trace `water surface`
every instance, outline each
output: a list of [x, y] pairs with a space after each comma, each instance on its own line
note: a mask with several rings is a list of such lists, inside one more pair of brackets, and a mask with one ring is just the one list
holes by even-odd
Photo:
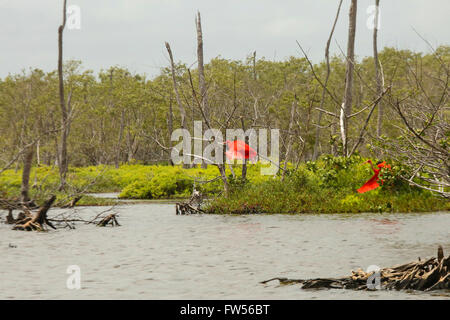
[[[299, 285], [281, 286], [276, 282], [263, 285], [258, 282], [275, 277], [306, 278], [347, 276], [352, 269], [366, 269], [369, 265], [390, 266], [436, 255], [437, 246], [442, 244], [446, 255], [450, 254], [450, 214], [443, 212], [420, 214], [284, 215], [257, 215], [235, 216], [211, 215], [176, 216], [174, 204], [134, 204], [117, 206], [121, 228], [98, 228], [91, 225], [78, 224], [76, 230], [64, 229], [45, 233], [12, 231], [8, 225], [0, 224], [0, 298], [19, 299], [249, 299], [423, 299], [450, 298], [449, 294], [412, 293], [391, 291], [361, 292], [342, 290], [302, 290]], [[81, 290], [71, 290], [66, 287], [68, 265], [78, 265], [81, 270]], [[105, 207], [85, 207], [78, 210], [82, 216], [93, 217]], [[61, 210], [55, 209], [49, 215], [54, 215]], [[0, 216], [4, 219], [5, 211]]]

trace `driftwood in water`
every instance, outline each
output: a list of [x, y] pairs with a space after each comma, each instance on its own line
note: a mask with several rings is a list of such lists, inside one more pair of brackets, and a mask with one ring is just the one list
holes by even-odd
[[36, 231], [45, 231], [45, 225], [47, 225], [55, 229], [56, 229], [47, 219], [47, 213], [50, 208], [57, 197], [54, 194], [50, 199], [45, 202], [34, 215], [28, 210], [25, 210], [25, 218], [21, 220], [15, 222], [15, 227], [14, 225], [13, 230]]
[[197, 190], [195, 188], [195, 184], [194, 187], [193, 193], [189, 201], [185, 202], [176, 203], [176, 214], [178, 215], [195, 214], [200, 213], [204, 213], [204, 212], [201, 208], [202, 203], [203, 201], [203, 197], [201, 193]]
[[[8, 224], [13, 224], [13, 230], [34, 231], [46, 231], [46, 225], [54, 229], [63, 228], [75, 229], [74, 223], [79, 222], [87, 224], [95, 224], [99, 226], [105, 226], [109, 225], [116, 226], [120, 226], [115, 213], [108, 213], [113, 207], [98, 214], [91, 220], [87, 220], [77, 214], [75, 209], [67, 211], [66, 210], [48, 219], [47, 214], [49, 210], [55, 202], [56, 196], [53, 195], [50, 199], [45, 202], [41, 207], [37, 207], [37, 213], [32, 212], [31, 202], [23, 203], [15, 199], [9, 200], [0, 199], [0, 209], [4, 209], [8, 210], [5, 223]], [[68, 208], [72, 208], [81, 198], [81, 196], [77, 196], [65, 205], [61, 207]], [[17, 218], [14, 218], [13, 211], [20, 209], [23, 211], [18, 214]]]
[[24, 212], [20, 212], [17, 217], [18, 218], [14, 218], [13, 213], [13, 209], [8, 209], [8, 214], [6, 218], [6, 224], [15, 224], [20, 221], [21, 221], [27, 217], [27, 216]]
[[[437, 258], [433, 257], [424, 261], [418, 261], [370, 272], [365, 272], [360, 269], [353, 271], [351, 276], [340, 278], [321, 278], [305, 280], [299, 279], [277, 278], [270, 279], [262, 282], [264, 284], [277, 279], [281, 284], [294, 284], [298, 283], [302, 284], [302, 289], [307, 289], [328, 288], [362, 290], [387, 289], [403, 290], [408, 289], [425, 291], [429, 291], [443, 289], [450, 289], [450, 255], [446, 258], [444, 258], [443, 248], [439, 245]], [[378, 278], [380, 280], [378, 286], [372, 282]]]
[[83, 197], [81, 196], [77, 196], [65, 204], [59, 207], [62, 208], [71, 208], [75, 207], [76, 203]]
[[204, 213], [204, 211], [202, 209], [198, 208], [194, 208], [190, 203], [182, 202], [180, 203], [176, 203], [176, 214], [178, 215], [195, 214], [200, 213]]
[[110, 224], [113, 226], [120, 226], [116, 218], [116, 214], [110, 214], [105, 217], [99, 222], [98, 221], [97, 226], [105, 227], [106, 226], [109, 224]]
[[22, 202], [18, 199], [0, 199], [0, 209], [9, 210], [19, 210], [24, 208], [24, 207], [28, 209], [35, 209], [39, 208], [38, 204], [37, 206], [34, 200], [30, 200], [24, 203]]

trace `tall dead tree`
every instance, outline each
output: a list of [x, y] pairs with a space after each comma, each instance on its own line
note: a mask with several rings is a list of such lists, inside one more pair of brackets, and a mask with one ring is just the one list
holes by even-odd
[[[375, 70], [376, 86], [377, 96], [380, 96], [382, 94], [383, 90], [382, 78], [378, 56], [377, 37], [378, 33], [379, 13], [379, 4], [380, 0], [375, 0], [375, 15], [374, 19], [373, 40], [373, 48], [374, 62]], [[377, 137], [380, 137], [382, 133], [383, 111], [383, 106], [381, 101], [378, 106], [377, 130]]]
[[20, 199], [22, 204], [26, 204], [30, 201], [29, 194], [29, 183], [33, 157], [34, 151], [34, 144], [30, 145], [28, 145], [25, 153], [23, 159], [24, 157], [23, 164], [24, 164], [22, 174], [21, 192], [21, 196]]
[[[168, 52], [171, 66], [171, 70], [173, 85], [175, 93], [177, 103], [179, 108], [181, 120], [180, 121], [180, 125], [181, 129], [186, 129], [186, 112], [181, 99], [180, 95], [176, 78], [176, 74], [175, 65], [171, 48], [168, 42], [165, 42], [165, 44], [167, 51]], [[183, 164], [183, 167], [188, 168], [190, 164]]]
[[352, 109], [353, 78], [354, 68], [354, 52], [355, 42], [356, 26], [357, 4], [357, 0], [352, 0], [349, 12], [349, 27], [348, 32], [347, 55], [346, 77], [345, 86], [345, 91], [344, 96], [343, 103], [341, 107], [340, 118], [340, 124], [342, 143], [342, 152], [344, 156], [348, 156], [348, 122]]
[[[329, 37], [327, 41], [325, 50], [326, 68], [327, 68], [326, 75], [324, 82], [324, 86], [322, 92], [322, 96], [320, 105], [320, 109], [323, 109], [325, 101], [325, 98], [327, 90], [326, 89], [328, 82], [330, 74], [329, 51], [330, 46], [332, 37], [334, 33], [335, 27], [337, 23], [340, 12], [341, 7], [343, 0], [340, 0], [335, 18]], [[322, 115], [324, 114], [320, 110], [318, 116], [318, 121], [316, 129], [315, 141], [313, 153], [313, 160], [316, 160], [318, 155], [318, 151], [320, 139], [320, 134]]]
[[[119, 168], [120, 164], [121, 154], [121, 147], [123, 135], [125, 124], [125, 110], [121, 110], [121, 115], [119, 129], [116, 146], [115, 147], [115, 156], [114, 160], [115, 168]], [[115, 102], [113, 96], [113, 92], [114, 84], [113, 80], [114, 74], [114, 68], [110, 68], [109, 80], [110, 84], [109, 91], [109, 105], [111, 109], [115, 109]]]
[[[201, 98], [201, 106], [205, 115], [205, 117], [209, 119], [209, 113], [206, 84], [204, 72], [204, 67], [203, 44], [203, 38], [200, 12], [198, 12], [195, 20], [197, 33], [197, 51], [198, 67], [199, 83], [199, 87]], [[203, 168], [208, 168], [206, 163], [203, 159], [201, 166]]]
[[[173, 100], [172, 91], [170, 94], [169, 102], [169, 106], [167, 122], [168, 126], [168, 141], [170, 152], [172, 151], [172, 146], [171, 135], [173, 131], [173, 110], [172, 106]], [[174, 164], [172, 160], [170, 156], [169, 159], [169, 163], [172, 167]]]
[[59, 89], [59, 96], [62, 120], [61, 137], [58, 160], [60, 176], [60, 190], [64, 189], [66, 181], [66, 175], [68, 170], [67, 147], [67, 140], [69, 132], [69, 114], [65, 99], [64, 91], [63, 68], [63, 31], [65, 27], [66, 21], [66, 0], [64, 0], [63, 5], [63, 20], [62, 24], [58, 27], [58, 67]]
[[287, 164], [290, 156], [292, 144], [293, 136], [293, 131], [292, 133], [294, 121], [297, 105], [297, 97], [298, 96], [294, 95], [294, 100], [291, 106], [290, 121], [289, 120], [288, 135], [288, 145], [287, 145], [285, 158], [284, 167], [281, 180], [283, 181], [284, 180], [287, 167]]
[[[198, 97], [194, 86], [191, 73], [189, 69], [188, 70], [189, 80], [193, 98], [200, 112], [204, 122], [208, 130], [212, 130], [213, 129], [210, 123], [210, 120], [206, 116], [201, 105], [201, 101]], [[224, 193], [226, 197], [229, 193], [229, 187], [228, 180], [226, 174], [226, 166], [225, 161], [219, 161], [219, 163], [212, 163], [217, 166], [220, 173], [220, 176], [224, 185]], [[225, 158], [225, 149], [223, 146], [223, 142], [224, 141], [216, 142], [222, 145], [221, 150], [222, 148], [221, 154], [222, 152], [221, 159], [224, 160]], [[223, 122], [222, 127], [224, 128], [228, 128], [230, 123], [231, 117], [227, 117], [229, 118]], [[206, 159], [202, 157], [202, 160]]]

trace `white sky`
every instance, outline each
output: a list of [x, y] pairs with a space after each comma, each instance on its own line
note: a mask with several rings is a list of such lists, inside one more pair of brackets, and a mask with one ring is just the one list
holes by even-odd
[[[95, 71], [115, 65], [129, 68], [132, 72], [145, 73], [152, 76], [168, 63], [164, 42], [170, 42], [176, 60], [191, 64], [196, 62], [196, 36], [194, 18], [197, 10], [201, 11], [204, 36], [204, 48], [206, 61], [219, 55], [229, 59], [243, 59], [256, 50], [258, 58], [263, 56], [270, 60], [281, 60], [293, 55], [301, 56], [295, 41], [299, 41], [315, 62], [322, 60], [325, 45], [338, 4], [337, 0], [122, 0], [68, 0], [68, 5], [77, 5], [81, 10], [81, 30], [65, 30], [64, 47], [64, 59], [82, 60], [85, 67]], [[0, 61], [0, 77], [32, 67], [49, 71], [57, 68], [57, 28], [61, 22], [62, 0], [0, 0], [0, 36], [1, 40]], [[387, 46], [429, 52], [427, 45], [418, 37], [413, 28], [434, 45], [449, 44], [450, 32], [448, 15], [450, 11], [450, 0], [381, 0], [381, 29], [379, 33], [379, 47]], [[356, 54], [361, 57], [372, 54], [372, 32], [366, 25], [369, 15], [365, 10], [376, 1], [359, 0], [356, 42]], [[349, 0], [344, 0], [331, 51], [339, 54], [337, 43], [344, 49], [346, 45]]]

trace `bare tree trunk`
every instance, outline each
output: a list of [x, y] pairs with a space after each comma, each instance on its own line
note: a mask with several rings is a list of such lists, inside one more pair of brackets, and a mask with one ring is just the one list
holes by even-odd
[[253, 54], [253, 80], [255, 81], [257, 80], [256, 67], [256, 51], [254, 51]]
[[[325, 100], [326, 89], [330, 74], [329, 51], [331, 41], [340, 12], [341, 7], [343, 0], [340, 0], [335, 18], [329, 37], [327, 41], [325, 51], [325, 55], [327, 71], [322, 92], [322, 96], [320, 105], [320, 109], [323, 109]], [[318, 121], [316, 129], [315, 141], [313, 155], [312, 160], [316, 160], [318, 155], [318, 150], [320, 138], [320, 129], [322, 116], [322, 112], [320, 110], [318, 116]]]
[[[184, 107], [182, 103], [176, 79], [175, 68], [172, 51], [168, 42], [164, 42], [169, 55], [171, 66], [172, 79], [177, 103], [179, 108], [181, 120], [180, 123], [181, 130], [186, 128], [186, 112]], [[184, 169], [185, 168], [189, 168], [189, 164], [183, 164]], [[185, 152], [186, 150], [182, 151]]]
[[[199, 86], [201, 97], [201, 106], [206, 117], [209, 119], [209, 112], [207, 96], [207, 91], [204, 70], [203, 44], [203, 39], [200, 12], [197, 12], [197, 16], [195, 20], [197, 33], [197, 48], [198, 64], [199, 82]], [[203, 159], [202, 161], [201, 167], [205, 169], [207, 168], [207, 164]]]
[[126, 140], [127, 144], [127, 162], [130, 163], [132, 162], [138, 149], [138, 139], [136, 139], [136, 135], [132, 135], [130, 131], [130, 127], [128, 127]]
[[119, 131], [117, 143], [116, 148], [115, 167], [115, 168], [119, 168], [120, 162], [121, 149], [121, 145], [125, 123], [125, 112], [123, 109], [121, 113], [121, 118]]
[[27, 217], [21, 220], [16, 222], [16, 224], [13, 228], [13, 230], [17, 230], [32, 231], [32, 230], [39, 231], [44, 231], [44, 225], [46, 224], [55, 229], [56, 229], [52, 224], [47, 218], [47, 213], [57, 196], [52, 195], [50, 199], [45, 202], [43, 206], [40, 207], [37, 213], [33, 217], [31, 214]]
[[[224, 185], [224, 192], [225, 196], [228, 196], [229, 194], [229, 189], [228, 180], [226, 174], [226, 170], [225, 163], [223, 164], [219, 164], [217, 165], [220, 173], [221, 174], [221, 178]], [[225, 159], [225, 148], [223, 148], [223, 153], [222, 158]]]
[[285, 159], [283, 172], [282, 175], [281, 181], [283, 181], [285, 176], [288, 160], [290, 156], [291, 149], [292, 143], [292, 135], [293, 137], [292, 130], [294, 122], [294, 118], [296, 109], [297, 102], [297, 98], [295, 95], [291, 108], [290, 120], [289, 124], [288, 135], [288, 142]]
[[[170, 93], [169, 105], [168, 118], [168, 137], [169, 151], [171, 155], [172, 148], [171, 133], [172, 135], [173, 129], [173, 118], [172, 99], [172, 93]], [[174, 164], [169, 154], [169, 163], [172, 167]]]
[[357, 4], [357, 0], [352, 0], [349, 13], [349, 29], [348, 33], [347, 54], [347, 60], [346, 75], [345, 88], [344, 101], [341, 110], [340, 114], [341, 136], [342, 140], [343, 148], [342, 152], [345, 157], [348, 153], [348, 117], [351, 113], [352, 107], [353, 77], [354, 67], [354, 50], [355, 42], [356, 26]]
[[64, 93], [63, 70], [63, 32], [66, 22], [66, 0], [64, 0], [63, 7], [63, 23], [59, 26], [58, 31], [58, 67], [59, 89], [60, 106], [61, 110], [62, 118], [62, 127], [60, 147], [59, 154], [59, 160], [60, 184], [60, 190], [64, 189], [66, 181], [66, 176], [68, 168], [67, 151], [67, 147], [68, 127], [69, 123], [68, 114]]
[[[241, 177], [244, 182], [246, 180], [247, 170], [247, 164], [248, 160], [245, 156], [243, 160], [243, 161]], [[243, 117], [240, 117], [242, 129], [245, 133], [246, 130], [244, 121]], [[245, 142], [248, 146], [249, 142], [249, 138], [246, 134], [245, 138]]]
[[39, 168], [40, 164], [40, 140], [38, 140], [37, 143], [36, 155], [37, 159], [37, 165]]
[[29, 183], [33, 157], [34, 151], [34, 145], [30, 145], [27, 149], [25, 154], [23, 163], [24, 165], [22, 173], [21, 194], [21, 202], [25, 204], [26, 203], [30, 201], [29, 194]]
[[[377, 96], [381, 96], [382, 92], [383, 92], [383, 88], [380, 69], [378, 56], [377, 39], [378, 30], [379, 10], [379, 4], [380, 0], [375, 0], [375, 4], [376, 8], [374, 24], [373, 37], [373, 46], [374, 62], [375, 68], [376, 86]], [[383, 109], [382, 102], [380, 102], [378, 106], [377, 130], [377, 137], [380, 137], [382, 133]]]

